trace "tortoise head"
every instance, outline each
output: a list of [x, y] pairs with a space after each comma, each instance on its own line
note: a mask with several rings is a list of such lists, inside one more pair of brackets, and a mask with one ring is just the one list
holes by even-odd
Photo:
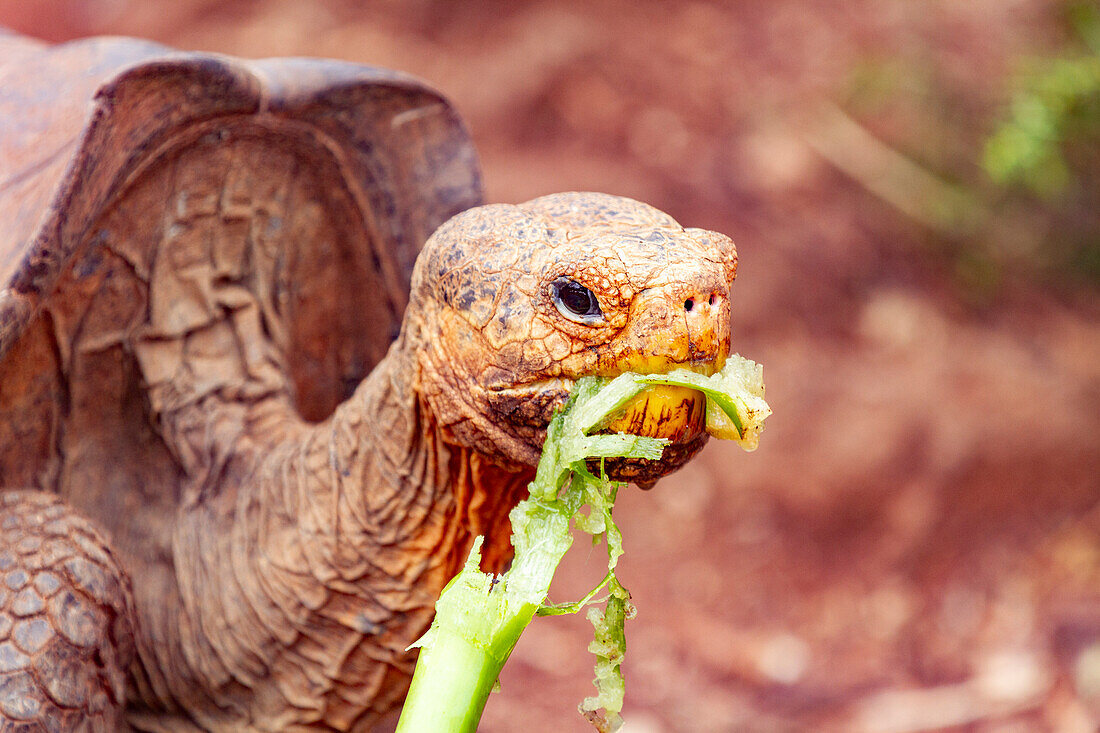
[[[630, 199], [603, 194], [568, 193], [548, 196], [519, 205], [489, 205], [466, 211], [447, 222], [429, 239], [415, 269], [408, 321], [421, 331], [419, 391], [450, 440], [511, 464], [536, 463], [550, 417], [565, 401], [574, 379], [588, 375], [614, 376], [625, 371], [657, 373], [684, 366], [708, 373], [721, 368], [729, 350], [730, 289], [738, 259], [731, 239], [702, 229], [685, 229], [664, 212]], [[681, 465], [706, 442], [701, 393], [670, 388], [636, 404], [612, 428], [672, 439], [661, 462], [621, 462], [612, 468], [616, 477], [647, 483]]]

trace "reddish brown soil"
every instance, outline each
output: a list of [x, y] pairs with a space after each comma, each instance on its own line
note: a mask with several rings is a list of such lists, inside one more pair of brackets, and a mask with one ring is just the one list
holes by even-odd
[[[907, 97], [907, 69], [928, 69], [948, 102], [936, 115], [979, 137], [1018, 55], [1041, 51], [1054, 42], [1053, 8], [1046, 2], [855, 0], [828, 4], [782, 0], [736, 3], [634, 1], [437, 3], [419, 0], [370, 3], [276, 0], [264, 3], [0, 0], [0, 23], [56, 41], [91, 34], [139, 34], [174, 46], [251, 56], [318, 55], [394, 67], [422, 76], [447, 93], [465, 115], [482, 152], [490, 200], [516, 201], [556, 190], [603, 190], [645, 199], [685, 222], [730, 233], [742, 254], [734, 319], [736, 348], [765, 364], [772, 418], [755, 455], [721, 444], [647, 495], [633, 490], [619, 504], [628, 548], [621, 572], [640, 609], [629, 635], [627, 731], [1095, 731], [1100, 725], [1100, 298], [1096, 292], [1030, 284], [1027, 272], [1012, 273], [1010, 286], [980, 307], [950, 279], [950, 262], [928, 245], [928, 232], [842, 174], [815, 151], [828, 127], [829, 100], [842, 99], [868, 60], [902, 60], [894, 94]], [[585, 731], [575, 703], [591, 692], [587, 625], [581, 618], [537, 621], [521, 642], [485, 714], [484, 731]], [[864, 120], [885, 139], [922, 124], [921, 96]], [[555, 592], [564, 599], [597, 575], [600, 552], [580, 549]], [[926, 160], [965, 154], [931, 131]]]

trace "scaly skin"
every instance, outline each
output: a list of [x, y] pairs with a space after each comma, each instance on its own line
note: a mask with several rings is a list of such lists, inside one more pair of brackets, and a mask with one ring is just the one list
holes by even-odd
[[[697, 229], [684, 229], [665, 213], [629, 199], [600, 194], [557, 194], [518, 206], [484, 206], [453, 218], [438, 231], [421, 256], [414, 282], [410, 322], [428, 337], [418, 359], [422, 376], [421, 393], [453, 440], [500, 460], [521, 465], [536, 464], [549, 416], [563, 402], [573, 379], [590, 374], [613, 376], [626, 371], [666, 371], [674, 365], [710, 365], [720, 367], [729, 351], [729, 289], [735, 275], [737, 258], [733, 243], [723, 235]], [[566, 276], [588, 287], [597, 297], [606, 318], [590, 326], [565, 319], [552, 302], [550, 284]]]
[[[0, 553], [0, 725], [5, 730], [19, 729], [21, 721], [50, 721], [46, 730], [78, 730], [82, 724], [94, 730], [118, 730], [124, 700], [126, 667], [133, 661], [132, 604], [128, 581], [99, 532], [65, 506], [56, 496], [36, 491], [12, 491], [0, 495], [0, 535], [5, 547]], [[32, 723], [24, 729], [36, 730]]]
[[[251, 370], [247, 388], [213, 389], [201, 385], [202, 370], [143, 374], [149, 418], [181, 469], [178, 502], [162, 544], [147, 546], [157, 532], [134, 527], [133, 518], [102, 512], [92, 500], [78, 506], [114, 536], [125, 568], [142, 567], [135, 577], [133, 627], [138, 660], [132, 668], [128, 720], [143, 730], [361, 730], [400, 702], [411, 676], [413, 657], [403, 650], [427, 628], [438, 592], [458, 568], [476, 534], [487, 535], [486, 567], [498, 569], [508, 560], [508, 511], [525, 493], [552, 411], [563, 402], [573, 379], [583, 375], [665, 370], [679, 364], [710, 368], [720, 365], [729, 351], [729, 289], [736, 271], [736, 251], [728, 237], [686, 228], [646, 204], [599, 194], [560, 194], [516, 206], [485, 206], [454, 217], [431, 237], [417, 263], [404, 325], [389, 353], [327, 421], [314, 425], [300, 420], [285, 389], [263, 369]], [[605, 318], [586, 325], [567, 318], [553, 302], [552, 283], [563, 276], [588, 287], [598, 299]], [[152, 350], [176, 349], [163, 335], [134, 331], [129, 347], [145, 370]], [[177, 351], [210, 359], [212, 338], [193, 328]], [[680, 455], [647, 473], [647, 480], [674, 468], [702, 446], [702, 433], [686, 443]], [[233, 322], [240, 344], [264, 344], [256, 322], [241, 318]], [[263, 349], [249, 354], [262, 363]]]

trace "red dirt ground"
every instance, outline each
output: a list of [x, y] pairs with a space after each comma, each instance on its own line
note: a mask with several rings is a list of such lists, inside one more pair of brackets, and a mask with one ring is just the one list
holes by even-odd
[[[831, 111], [870, 59], [928, 71], [954, 101], [947, 114], [960, 129], [985, 130], [1016, 57], [1048, 48], [1057, 38], [1051, 3], [1035, 0], [774, 2], [398, 2], [183, 2], [0, 0], [0, 24], [55, 41], [91, 34], [139, 35], [179, 47], [249, 56], [316, 55], [398, 68], [421, 76], [449, 95], [467, 119], [483, 157], [489, 200], [518, 201], [556, 190], [603, 190], [647, 200], [688, 224], [726, 231], [738, 244], [742, 263], [735, 292], [735, 348], [764, 364], [773, 415], [756, 454], [714, 443], [696, 462], [648, 493], [630, 491], [619, 502], [627, 549], [620, 575], [633, 592], [640, 614], [628, 627], [626, 731], [976, 731], [1096, 731], [1100, 726], [1100, 303], [1098, 292], [1031, 283], [1025, 271], [982, 307], [960, 291], [924, 229], [847, 177], [817, 152], [830, 134]], [[582, 619], [542, 619], [523, 638], [484, 714], [483, 731], [585, 731], [575, 706], [590, 690], [589, 625]], [[919, 96], [916, 113], [886, 109], [864, 123], [884, 138], [922, 122]], [[576, 594], [597, 572], [579, 551], [554, 594]], [[957, 153], [932, 134], [928, 158]]]

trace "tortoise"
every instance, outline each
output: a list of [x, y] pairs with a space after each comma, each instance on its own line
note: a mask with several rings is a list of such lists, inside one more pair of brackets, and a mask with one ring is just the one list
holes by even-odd
[[[500, 571], [510, 559], [508, 511], [525, 493], [550, 419], [579, 375], [720, 367], [729, 352], [730, 290], [738, 259], [731, 239], [688, 227], [646, 204], [601, 193], [559, 193], [518, 205], [483, 205], [477, 159], [469, 135], [450, 102], [422, 82], [395, 72], [332, 61], [293, 59], [250, 61], [170, 49], [134, 39], [87, 39], [52, 47], [9, 34], [0, 38], [0, 559], [0, 723], [12, 730], [364, 730], [402, 702], [415, 660], [407, 647], [428, 628], [439, 591], [461, 565], [476, 535], [486, 536], [483, 568]], [[695, 419], [680, 423], [662, 462], [617, 463], [612, 471], [643, 486], [674, 470], [702, 447], [706, 432]], [[692, 392], [679, 407], [698, 414], [700, 396]]]

